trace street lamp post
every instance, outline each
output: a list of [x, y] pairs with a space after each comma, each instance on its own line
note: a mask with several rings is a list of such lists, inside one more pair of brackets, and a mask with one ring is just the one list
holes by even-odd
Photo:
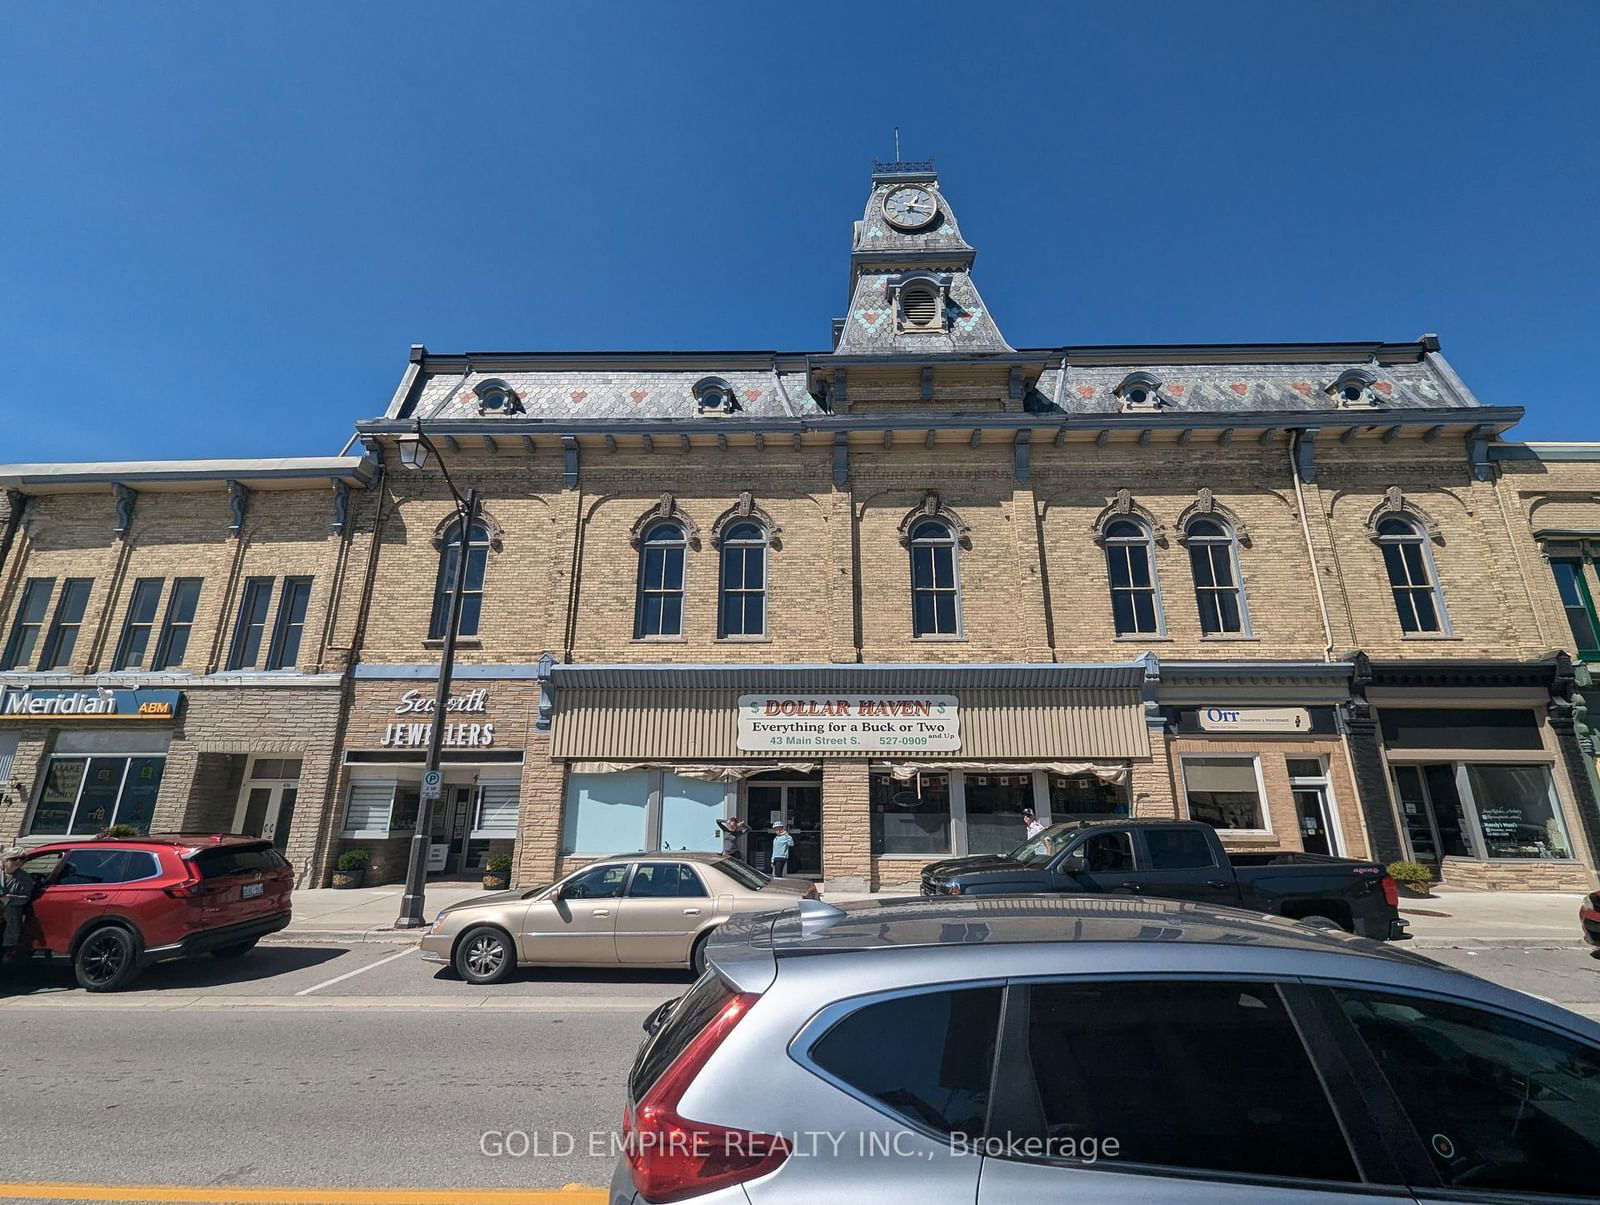
[[[471, 534], [478, 517], [478, 492], [473, 486], [464, 498], [452, 481], [437, 450], [417, 420], [414, 436], [400, 439], [400, 461], [407, 469], [424, 470], [430, 459], [436, 459], [457, 507], [460, 523], [454, 578], [449, 603], [424, 771], [439, 771], [445, 719], [454, 664], [454, 658], [471, 546]], [[424, 792], [420, 802], [411, 846], [405, 888], [395, 927], [402, 929], [417, 928], [427, 923], [424, 914], [425, 879], [431, 838], [432, 799]]]

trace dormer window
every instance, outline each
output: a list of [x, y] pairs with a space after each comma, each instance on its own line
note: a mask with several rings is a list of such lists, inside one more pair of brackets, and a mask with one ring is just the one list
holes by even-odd
[[693, 387], [698, 412], [703, 414], [712, 413], [731, 413], [737, 408], [732, 387], [729, 382], [719, 377], [709, 377], [699, 380]]
[[889, 284], [889, 294], [894, 306], [898, 331], [904, 332], [942, 332], [946, 326], [945, 304], [949, 283], [948, 277], [930, 273], [917, 273], [891, 278]]
[[1372, 389], [1377, 380], [1376, 375], [1365, 369], [1350, 369], [1340, 374], [1325, 390], [1339, 408], [1374, 407], [1381, 404]]
[[477, 398], [478, 413], [482, 416], [512, 415], [524, 412], [524, 408], [517, 394], [505, 381], [498, 379], [490, 379], [479, 383], [473, 388]]
[[1159, 408], [1163, 403], [1161, 395], [1162, 381], [1153, 374], [1145, 371], [1135, 371], [1126, 375], [1112, 392], [1119, 400], [1122, 410], [1151, 410]]

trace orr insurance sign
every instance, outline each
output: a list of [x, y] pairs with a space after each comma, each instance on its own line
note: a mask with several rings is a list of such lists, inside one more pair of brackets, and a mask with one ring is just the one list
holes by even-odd
[[832, 695], [764, 694], [739, 696], [737, 746], [743, 752], [810, 751], [879, 752], [913, 750], [955, 751], [960, 749], [959, 709], [955, 695]]

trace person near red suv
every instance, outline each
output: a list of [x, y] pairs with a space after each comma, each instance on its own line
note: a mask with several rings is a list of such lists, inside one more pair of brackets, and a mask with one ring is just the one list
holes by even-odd
[[293, 875], [288, 863], [269, 841], [241, 836], [175, 834], [123, 839], [86, 839], [48, 844], [29, 850], [21, 870], [33, 878], [32, 903], [22, 923], [17, 958], [39, 956], [70, 961], [79, 985], [91, 992], [122, 988], [152, 963], [207, 954], [220, 958], [238, 957], [251, 950], [260, 938], [289, 925]]
[[8, 960], [14, 955], [20, 938], [24, 912], [31, 903], [36, 884], [32, 876], [22, 870], [26, 852], [20, 848], [12, 848], [0, 858], [0, 960]]

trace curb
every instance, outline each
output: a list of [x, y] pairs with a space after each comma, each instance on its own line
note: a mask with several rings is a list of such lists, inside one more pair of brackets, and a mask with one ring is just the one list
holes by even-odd
[[1450, 937], [1429, 937], [1417, 936], [1407, 941], [1395, 943], [1399, 948], [1431, 949], [1586, 949], [1581, 939], [1563, 939], [1552, 937], [1498, 938]]
[[387, 927], [360, 930], [285, 929], [262, 939], [262, 945], [294, 945], [332, 943], [414, 944], [419, 941], [422, 930], [397, 930]]

